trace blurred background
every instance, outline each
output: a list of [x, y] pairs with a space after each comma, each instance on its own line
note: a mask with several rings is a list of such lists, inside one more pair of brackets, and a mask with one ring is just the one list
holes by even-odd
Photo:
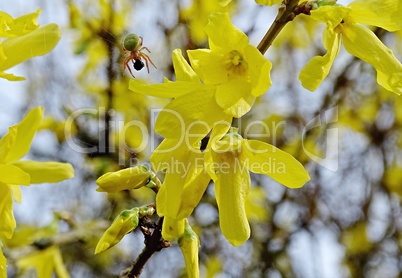
[[[258, 45], [276, 15], [278, 6], [260, 6], [251, 0], [232, 1], [228, 6], [222, 7], [212, 1], [186, 0], [162, 1], [109, 0], [0, 1], [0, 9], [16, 17], [42, 9], [38, 24], [57, 23], [64, 34], [57, 47], [48, 55], [32, 59], [8, 71], [27, 78], [22, 82], [0, 81], [0, 137], [7, 132], [8, 127], [18, 122], [28, 110], [39, 105], [44, 106], [46, 118], [35, 138], [27, 159], [65, 161], [73, 164], [77, 177], [57, 184], [24, 186], [22, 204], [13, 204], [18, 225], [14, 238], [6, 242], [4, 251], [9, 260], [9, 277], [35, 277], [34, 272], [16, 267], [25, 256], [46, 245], [46, 240], [52, 238], [60, 246], [64, 263], [72, 277], [115, 277], [134, 261], [144, 246], [142, 232], [136, 231], [128, 235], [115, 247], [99, 255], [93, 255], [97, 241], [116, 215], [124, 210], [154, 202], [154, 193], [147, 188], [115, 194], [97, 193], [95, 180], [104, 173], [148, 162], [150, 153], [162, 139], [151, 131], [158, 109], [162, 108], [168, 100], [143, 96], [128, 90], [129, 72], [123, 72], [121, 41], [127, 34], [134, 33], [144, 38], [143, 44], [153, 52], [149, 55], [157, 67], [134, 72], [136, 78], [152, 83], [162, 83], [164, 77], [174, 81], [171, 53], [176, 47], [185, 50], [209, 47], [203, 28], [211, 11], [229, 11], [234, 24], [248, 35], [251, 44]], [[312, 180], [300, 189], [290, 191], [266, 176], [252, 175], [252, 187], [246, 204], [252, 232], [251, 239], [239, 248], [232, 247], [221, 234], [213, 187], [211, 183], [189, 221], [201, 239], [200, 264], [202, 277], [380, 277], [384, 278], [399, 277], [402, 270], [402, 154], [401, 149], [402, 103], [400, 98], [377, 85], [375, 69], [341, 50], [328, 77], [315, 93], [302, 88], [297, 74], [314, 55], [323, 55], [322, 32], [325, 26], [312, 21], [303, 14], [288, 24], [265, 55], [273, 64], [271, 75], [273, 84], [267, 93], [257, 100], [252, 111], [234, 122], [242, 135], [270, 143], [290, 153], [303, 163], [310, 174]], [[183, 259], [179, 247], [176, 243], [151, 257], [143, 271], [143, 277], [186, 277]], [[377, 28], [374, 32], [402, 61], [402, 33], [389, 33]], [[142, 122], [155, 144], [145, 144], [143, 131], [136, 126], [120, 129], [135, 120]], [[352, 1], [337, 1], [345, 5]]]

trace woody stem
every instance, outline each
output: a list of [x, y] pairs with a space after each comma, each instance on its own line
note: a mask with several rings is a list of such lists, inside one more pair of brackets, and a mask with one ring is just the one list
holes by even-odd
[[284, 0], [279, 8], [278, 13], [273, 23], [261, 41], [257, 47], [257, 48], [263, 55], [266, 52], [285, 25], [289, 22], [293, 20], [296, 15], [295, 10], [298, 5], [299, 0]]

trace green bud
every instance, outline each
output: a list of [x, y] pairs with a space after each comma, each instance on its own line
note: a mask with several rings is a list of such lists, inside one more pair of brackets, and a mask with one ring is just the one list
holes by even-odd
[[178, 239], [178, 243], [182, 252], [185, 262], [188, 277], [194, 278], [198, 278], [199, 276], [198, 253], [198, 249], [200, 245], [198, 236], [197, 235], [186, 221], [186, 223], [183, 235]]
[[317, 3], [318, 7], [323, 6], [332, 6], [336, 4], [337, 0], [318, 0]]
[[115, 219], [109, 228], [105, 232], [102, 236], [97, 245], [95, 250], [95, 254], [103, 252], [117, 244], [127, 233], [129, 233], [137, 227], [139, 222], [139, 208], [134, 208], [130, 210], [125, 210], [120, 213]]
[[154, 215], [155, 213], [155, 208], [151, 206], [144, 206], [140, 208], [139, 209], [139, 218], [149, 216], [147, 217]]

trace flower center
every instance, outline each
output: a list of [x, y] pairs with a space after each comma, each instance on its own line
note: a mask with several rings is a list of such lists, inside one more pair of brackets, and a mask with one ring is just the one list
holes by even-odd
[[230, 74], [241, 75], [242, 75], [246, 72], [248, 68], [248, 64], [244, 58], [243, 54], [236, 50], [231, 50], [224, 58], [224, 66], [226, 70], [228, 70]]

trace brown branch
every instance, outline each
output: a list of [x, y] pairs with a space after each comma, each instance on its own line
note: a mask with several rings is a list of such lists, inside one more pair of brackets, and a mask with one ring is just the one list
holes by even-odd
[[302, 13], [306, 14], [310, 14], [311, 6], [308, 2], [304, 2], [298, 5], [299, 0], [284, 0], [280, 7], [279, 6], [278, 14], [275, 19], [273, 23], [257, 47], [257, 48], [262, 54], [266, 54], [265, 53], [272, 44], [274, 40], [287, 23], [291, 21], [298, 15]]
[[147, 231], [149, 231], [148, 227], [142, 229], [145, 237], [145, 246], [140, 254], [137, 259], [130, 268], [123, 271], [120, 275], [121, 278], [125, 277], [130, 278], [138, 278], [141, 274], [144, 267], [147, 262], [155, 252], [159, 252], [161, 250], [170, 246], [170, 242], [163, 239], [162, 236], [162, 231], [163, 217], [161, 217], [158, 222], [156, 226], [151, 234]]

